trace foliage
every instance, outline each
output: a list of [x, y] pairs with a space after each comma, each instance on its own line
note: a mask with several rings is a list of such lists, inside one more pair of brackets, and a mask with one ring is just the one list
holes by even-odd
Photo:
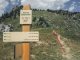
[[[74, 50], [73, 48], [72, 51], [75, 52], [79, 50], [80, 50], [79, 45], [80, 45], [79, 41], [80, 43], [79, 38], [80, 40], [80, 13], [75, 12], [71, 12], [60, 10], [49, 10], [51, 9], [45, 10], [40, 10], [32, 9], [33, 11], [33, 21], [31, 30], [34, 31], [39, 31], [40, 33], [40, 42], [36, 43], [31, 43], [31, 53], [31, 60], [66, 60], [62, 58], [59, 45], [56, 43], [56, 39], [55, 38], [52, 34], [53, 29], [54, 30], [58, 32], [63, 37], [67, 38], [67, 39], [68, 43], [72, 43], [72, 40], [73, 41], [74, 41], [73, 43], [76, 43], [74, 44], [72, 45], [72, 44], [70, 45], [72, 49], [73, 46]], [[13, 31], [21, 31], [21, 26], [19, 22], [20, 15], [19, 17], [20, 12], [19, 14], [21, 8], [23, 7], [21, 6], [22, 7], [18, 7], [14, 8], [10, 13], [6, 13], [1, 16], [0, 19], [0, 23], [8, 24], [12, 24], [13, 26]], [[2, 38], [0, 38], [0, 59], [3, 60], [13, 60], [13, 57], [12, 57], [14, 53], [13, 52], [14, 47], [15, 43], [4, 43], [2, 42]], [[80, 60], [80, 57], [78, 56], [80, 53], [80, 51], [77, 55], [77, 53], [74, 53], [74, 57], [76, 57], [75, 60], [78, 59], [76, 60]], [[0, 36], [2, 37], [2, 32], [0, 32]], [[78, 46], [77, 44], [76, 41], [78, 41]], [[76, 45], [76, 49], [75, 50], [75, 46], [74, 45]], [[71, 39], [70, 42], [68, 39]], [[34, 57], [32, 57], [32, 56], [36, 56]], [[38, 44], [41, 43], [40, 45]]]

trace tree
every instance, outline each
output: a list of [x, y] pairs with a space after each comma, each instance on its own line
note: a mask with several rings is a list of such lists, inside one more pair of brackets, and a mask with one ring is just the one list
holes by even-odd
[[36, 21], [36, 17], [34, 17], [33, 20], [34, 23]]

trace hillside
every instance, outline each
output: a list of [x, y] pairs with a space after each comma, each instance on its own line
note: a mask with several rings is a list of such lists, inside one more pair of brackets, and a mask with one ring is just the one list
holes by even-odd
[[[62, 11], [59, 11], [55, 12], [47, 10], [48, 11], [40, 10], [33, 10], [33, 23], [31, 29], [33, 31], [39, 31], [40, 33], [40, 41], [36, 43], [30, 43], [31, 45], [31, 60], [80, 60], [80, 46], [79, 48], [80, 44], [80, 40], [79, 42], [80, 36], [80, 13], [74, 13], [76, 14], [68, 12], [66, 13]], [[1, 33], [0, 36], [1, 37], [0, 40], [1, 41], [0, 44], [0, 60], [14, 60], [13, 57], [14, 53], [13, 50], [14, 52], [14, 47], [15, 43], [3, 43], [2, 40], [2, 30], [0, 33]], [[61, 50], [60, 50], [61, 48], [57, 42], [56, 43], [56, 38], [53, 36], [52, 31], [54, 30], [59, 34], [61, 35], [61, 39], [65, 42], [65, 44], [69, 49], [70, 47], [70, 49], [69, 53], [73, 56], [69, 59], [68, 59], [62, 56]], [[17, 16], [17, 13], [15, 17], [14, 16], [5, 18], [5, 19], [0, 22], [1, 24], [4, 23], [2, 24], [7, 25], [11, 24], [13, 26], [12, 29], [10, 28], [10, 31], [15, 31], [21, 31], [21, 25], [19, 23], [19, 12]]]

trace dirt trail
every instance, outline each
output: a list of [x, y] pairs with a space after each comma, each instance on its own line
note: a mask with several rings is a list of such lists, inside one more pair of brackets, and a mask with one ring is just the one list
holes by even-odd
[[62, 54], [61, 52], [63, 58], [67, 59], [68, 60], [72, 60], [72, 55], [70, 49], [70, 48], [66, 43], [63, 38], [62, 40], [61, 37], [58, 33], [57, 33], [54, 31], [53, 30], [53, 34], [56, 38], [57, 43], [61, 46], [61, 50]]
[[63, 46], [62, 47], [64, 50], [62, 54], [62, 57], [67, 59], [68, 60], [72, 60], [72, 56], [71, 52], [70, 47], [68, 47], [66, 43], [62, 40], [60, 41]]

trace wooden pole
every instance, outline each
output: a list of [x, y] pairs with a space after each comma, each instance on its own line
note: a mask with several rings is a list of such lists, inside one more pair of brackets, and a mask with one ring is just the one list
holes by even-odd
[[[29, 59], [30, 53], [30, 44], [28, 43], [20, 43], [22, 44], [17, 44], [16, 46], [15, 57], [18, 58], [21, 56], [21, 60], [29, 60], [30, 58]], [[25, 32], [29, 32], [30, 30], [30, 24], [23, 24], [22, 27], [22, 31]], [[23, 10], [30, 10], [30, 5], [24, 5], [23, 8]]]
[[14, 58], [15, 59], [17, 59], [15, 60], [20, 59], [21, 59], [22, 55], [21, 57], [22, 53], [22, 44], [18, 43], [20, 44], [16, 44], [15, 49], [14, 53], [15, 51]]
[[[28, 43], [23, 43], [22, 46], [22, 60], [29, 60], [30, 58], [30, 44]], [[23, 26], [22, 24], [22, 31], [25, 32], [29, 32], [30, 30], [30, 25], [28, 25], [24, 24]], [[30, 6], [29, 5], [25, 5], [24, 7], [23, 5], [23, 10], [30, 10]]]

